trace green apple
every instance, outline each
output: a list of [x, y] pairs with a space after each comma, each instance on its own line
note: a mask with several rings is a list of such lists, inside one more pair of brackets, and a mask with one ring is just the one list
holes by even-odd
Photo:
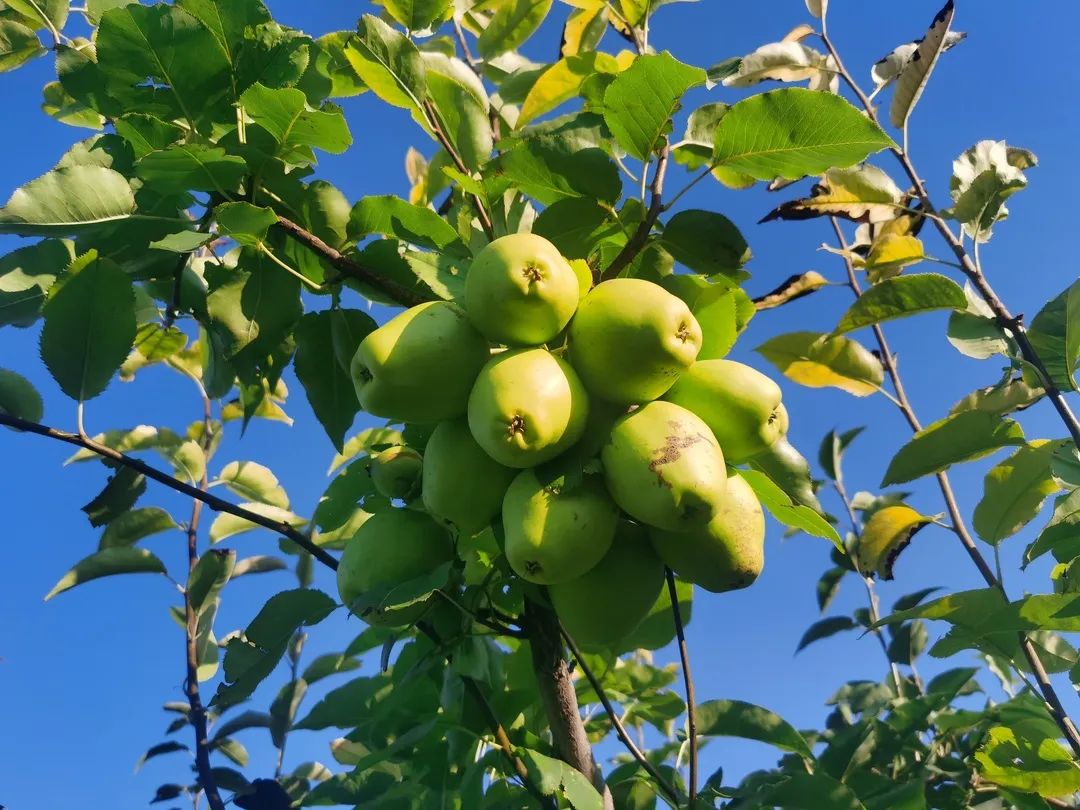
[[664, 563], [683, 579], [715, 593], [744, 588], [753, 583], [761, 573], [764, 562], [765, 521], [761, 506], [751, 487], [737, 474], [728, 479], [726, 491], [713, 518], [704, 529], [687, 532], [673, 532], [654, 529], [649, 533], [653, 547]]
[[587, 572], [603, 558], [611, 546], [619, 516], [618, 509], [608, 494], [600, 477], [595, 475], [582, 476], [573, 480], [568, 477], [539, 477], [536, 470], [528, 469], [519, 473], [508, 489], [503, 502], [502, 515], [505, 534], [505, 555], [512, 569], [524, 579], [537, 584], [553, 584], [574, 579]]
[[425, 600], [395, 607], [392, 589], [431, 573], [442, 564], [453, 560], [453, 549], [449, 533], [425, 513], [406, 509], [392, 509], [372, 515], [346, 544], [337, 571], [337, 584], [341, 601], [368, 624], [393, 627], [409, 625], [421, 617], [427, 605]]
[[658, 398], [672, 386], [680, 374], [694, 362], [700, 348], [702, 337], [701, 328], [685, 303], [656, 284], [640, 279], [613, 279], [597, 285], [582, 301], [569, 329], [570, 360], [590, 395], [621, 404], [642, 403]]
[[574, 314], [580, 296], [578, 276], [552, 243], [537, 234], [521, 233], [497, 238], [477, 253], [467, 273], [464, 298], [466, 310], [475, 327], [492, 342], [518, 346], [533, 346], [547, 343], [562, 331]]
[[554, 458], [582, 437], [589, 409], [587, 396], [574, 370], [565, 362], [543, 349], [520, 349], [503, 352], [492, 357], [479, 373], [468, 401], [468, 422], [474, 438], [495, 461], [509, 467], [526, 468]]
[[787, 431], [786, 411], [781, 415], [781, 389], [772, 379], [747, 365], [726, 359], [700, 360], [680, 376], [663, 398], [693, 412], [709, 426], [720, 445], [728, 464], [740, 464], [769, 448]]
[[618, 420], [600, 454], [608, 487], [616, 503], [632, 517], [650, 526], [675, 531], [684, 531], [704, 527], [711, 519], [726, 487], [726, 469], [723, 454], [707, 425], [691, 412], [673, 403], [658, 401], [646, 404]]
[[429, 438], [424, 454], [421, 497], [430, 514], [452, 525], [466, 538], [486, 528], [499, 513], [505, 493], [517, 471], [500, 464], [490, 457], [473, 438], [465, 419], [441, 422]]
[[381, 451], [372, 458], [371, 467], [371, 475], [376, 491], [390, 500], [412, 498], [419, 492], [423, 461], [421, 455], [413, 449], [405, 446], [394, 446]]
[[397, 421], [420, 422], [435, 422], [464, 415], [469, 393], [478, 373], [491, 354], [487, 342], [474, 328], [461, 308], [449, 301], [426, 302], [406, 310], [366, 336], [352, 359], [351, 372], [360, 406], [369, 414]]
[[651, 545], [645, 527], [626, 521], [620, 521], [610, 549], [600, 562], [577, 579], [549, 586], [549, 596], [564, 628], [580, 647], [587, 650], [601, 650], [616, 645], [638, 627], [655, 603], [664, 582], [664, 566]]

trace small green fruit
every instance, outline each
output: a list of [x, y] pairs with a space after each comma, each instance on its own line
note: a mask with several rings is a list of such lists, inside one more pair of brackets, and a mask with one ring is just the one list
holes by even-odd
[[720, 445], [728, 464], [740, 464], [769, 448], [787, 431], [786, 411], [781, 414], [781, 390], [773, 380], [749, 366], [725, 359], [700, 360], [682, 374], [663, 398], [693, 412], [709, 426]]
[[[764, 473], [797, 503], [807, 506], [821, 514], [822, 508], [814, 490], [813, 479], [808, 462], [788, 440], [785, 436], [781, 436], [767, 449], [753, 457], [750, 461], [751, 467]], [[786, 411], [781, 416], [781, 422], [786, 415]]]
[[552, 584], [569, 581], [583, 575], [603, 558], [611, 546], [618, 520], [618, 510], [598, 476], [586, 476], [568, 485], [564, 479], [540, 480], [536, 470], [523, 470], [513, 481], [505, 495], [502, 513], [505, 532], [505, 553], [511, 568], [524, 579], [537, 584]]
[[588, 413], [588, 398], [576, 374], [568, 364], [543, 349], [523, 349], [503, 352], [493, 357], [481, 370], [468, 401], [468, 422], [474, 438], [493, 459], [506, 466], [518, 468], [530, 467], [553, 458], [575, 443], [583, 433]]
[[456, 527], [462, 536], [472, 536], [486, 527], [499, 514], [505, 492], [516, 475], [516, 471], [493, 460], [474, 439], [465, 419], [441, 422], [431, 436], [425, 449], [422, 482], [422, 501], [432, 515]]
[[707, 425], [690, 411], [668, 402], [658, 401], [646, 404], [617, 421], [601, 454], [608, 489], [616, 503], [635, 519], [654, 527], [675, 531], [686, 531], [705, 526], [711, 519], [724, 492], [727, 478], [723, 454]]
[[392, 420], [423, 423], [440, 421], [464, 414], [472, 384], [490, 354], [487, 342], [472, 326], [462, 309], [451, 302], [439, 301], [422, 304], [406, 310], [366, 336], [352, 360], [351, 373], [361, 407], [370, 414]]
[[560, 333], [574, 314], [580, 295], [577, 275], [553, 244], [539, 235], [520, 233], [497, 238], [477, 253], [466, 275], [465, 307], [475, 327], [492, 342], [530, 347], [546, 343]]
[[664, 566], [649, 542], [647, 530], [642, 526], [621, 520], [610, 549], [601, 561], [582, 576], [564, 583], [551, 585], [549, 595], [564, 628], [580, 647], [587, 650], [597, 650], [612, 647], [636, 629], [654, 605], [664, 582]]
[[423, 461], [421, 455], [411, 448], [402, 446], [395, 446], [382, 451], [372, 458], [371, 475], [375, 488], [382, 495], [391, 500], [412, 498], [419, 492]]
[[590, 395], [623, 404], [647, 402], [660, 397], [672, 386], [680, 374], [694, 362], [701, 345], [701, 328], [685, 303], [656, 284], [640, 279], [615, 279], [598, 284], [582, 301], [569, 329], [570, 360]]
[[761, 573], [764, 563], [765, 521], [761, 506], [751, 487], [740, 476], [734, 475], [728, 479], [726, 492], [721, 499], [715, 516], [703, 530], [687, 532], [671, 532], [653, 529], [650, 533], [653, 547], [665, 564], [683, 579], [715, 593], [744, 588], [753, 583]]
[[[368, 624], [393, 627], [410, 625], [424, 613], [427, 600], [393, 608], [394, 594], [387, 591], [428, 574], [453, 558], [453, 550], [449, 534], [426, 514], [406, 509], [392, 509], [375, 514], [365, 522], [346, 545], [337, 570], [337, 582], [340, 600]], [[364, 597], [377, 600], [377, 604], [356, 605]]]

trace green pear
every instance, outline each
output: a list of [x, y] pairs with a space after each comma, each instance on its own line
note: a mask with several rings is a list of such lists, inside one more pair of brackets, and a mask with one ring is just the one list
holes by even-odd
[[478, 373], [490, 355], [487, 341], [473, 328], [463, 310], [449, 301], [426, 302], [406, 310], [366, 336], [352, 359], [351, 372], [360, 406], [369, 414], [397, 421], [420, 422], [435, 422], [464, 415], [469, 393]]
[[608, 487], [616, 503], [632, 517], [650, 526], [675, 531], [685, 531], [703, 527], [709, 522], [724, 491], [727, 477], [723, 453], [707, 425], [690, 411], [663, 400], [646, 404], [618, 420], [600, 454]]
[[781, 417], [781, 390], [773, 380], [747, 365], [726, 359], [700, 360], [680, 376], [663, 398], [693, 412], [707, 424], [722, 448], [727, 464], [740, 464], [769, 448], [786, 432], [786, 410]]
[[580, 296], [578, 276], [552, 243], [540, 236], [528, 233], [519, 233], [497, 238], [477, 253], [468, 271], [465, 288], [465, 307], [474, 326], [492, 342], [521, 346], [533, 346], [547, 343], [562, 331], [574, 314]]
[[427, 600], [394, 606], [396, 599], [399, 603], [415, 595], [399, 592], [396, 597], [392, 589], [431, 573], [441, 565], [453, 559], [453, 549], [449, 533], [424, 513], [406, 509], [391, 509], [373, 514], [346, 544], [337, 571], [337, 584], [341, 601], [368, 624], [393, 627], [409, 625], [421, 617], [427, 605]]
[[[814, 483], [808, 461], [784, 436], [780, 436], [769, 448], [751, 458], [750, 464], [752, 468], [764, 473], [798, 504], [805, 505], [821, 514], [822, 508], [814, 490]], [[781, 421], [785, 421], [786, 410], [781, 416]]]
[[419, 492], [423, 463], [421, 455], [413, 449], [405, 446], [394, 446], [381, 451], [372, 458], [371, 467], [371, 475], [376, 491], [390, 500], [412, 498]]
[[655, 603], [665, 580], [664, 565], [651, 546], [645, 526], [620, 520], [610, 549], [601, 561], [583, 575], [567, 582], [551, 585], [548, 593], [564, 628], [580, 647], [587, 650], [610, 648], [626, 637], [638, 627]]
[[569, 329], [570, 360], [591, 396], [623, 404], [647, 402], [660, 397], [672, 386], [680, 374], [694, 362], [700, 348], [702, 337], [701, 328], [685, 303], [656, 284], [640, 279], [613, 279], [597, 285], [582, 301]]
[[673, 532], [654, 529], [649, 533], [653, 547], [664, 563], [683, 579], [715, 593], [744, 588], [753, 583], [761, 573], [764, 563], [765, 521], [761, 506], [752, 488], [739, 475], [731, 475], [714, 517], [704, 529], [687, 532]]
[[517, 471], [500, 464], [490, 457], [473, 438], [465, 419], [441, 422], [429, 438], [424, 455], [421, 497], [430, 514], [452, 525], [464, 536], [471, 536], [488, 526], [499, 513], [505, 493]]
[[539, 477], [536, 470], [528, 469], [519, 473], [507, 490], [503, 503], [502, 515], [505, 535], [505, 554], [512, 569], [524, 579], [537, 584], [552, 584], [569, 581], [583, 575], [603, 558], [611, 546], [619, 516], [618, 509], [608, 494], [600, 477], [595, 475], [576, 477]]
[[589, 409], [587, 396], [574, 370], [565, 362], [543, 349], [521, 349], [503, 352], [492, 357], [479, 374], [468, 401], [468, 422], [474, 438], [495, 461], [509, 467], [526, 468], [554, 458], [582, 437]]

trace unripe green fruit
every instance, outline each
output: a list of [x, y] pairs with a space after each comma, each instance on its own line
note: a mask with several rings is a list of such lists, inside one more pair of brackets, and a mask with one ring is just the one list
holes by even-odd
[[574, 444], [583, 434], [588, 413], [588, 398], [576, 374], [568, 364], [543, 349], [523, 349], [503, 352], [491, 358], [480, 372], [468, 401], [468, 422], [474, 438], [493, 459], [506, 466], [517, 468], [530, 467], [553, 458]]
[[608, 488], [616, 503], [632, 517], [650, 526], [675, 531], [686, 531], [704, 526], [710, 521], [725, 490], [727, 477], [723, 454], [707, 425], [690, 411], [668, 402], [659, 401], [649, 403], [621, 418], [615, 425], [601, 455]]
[[581, 302], [569, 330], [570, 360], [590, 395], [623, 404], [648, 402], [661, 396], [672, 386], [680, 374], [694, 362], [701, 345], [701, 328], [685, 303], [656, 284], [639, 279], [614, 279], [599, 284]]
[[395, 446], [382, 451], [372, 458], [371, 475], [375, 488], [381, 495], [392, 500], [413, 498], [419, 491], [423, 462], [421, 455], [411, 448], [402, 446]]
[[490, 355], [487, 342], [472, 326], [461, 308], [449, 301], [427, 302], [406, 310], [366, 336], [352, 360], [351, 373], [361, 407], [370, 414], [397, 421], [418, 422], [434, 422], [459, 416], [465, 413], [469, 393], [479, 371]]
[[653, 529], [650, 533], [653, 547], [664, 563], [683, 579], [715, 593], [745, 588], [755, 581], [763, 569], [765, 522], [761, 506], [752, 488], [740, 476], [734, 475], [728, 479], [726, 492], [720, 501], [716, 514], [704, 529], [688, 532], [671, 532]]
[[520, 472], [506, 492], [502, 513], [505, 532], [505, 554], [512, 569], [524, 579], [537, 584], [552, 584], [569, 581], [583, 575], [603, 558], [611, 546], [618, 520], [618, 510], [598, 476], [587, 476], [567, 486], [562, 478], [541, 481], [534, 469]]
[[814, 491], [813, 480], [808, 462], [788, 440], [785, 436], [781, 436], [768, 448], [751, 459], [750, 466], [764, 473], [798, 503], [807, 506], [821, 514], [822, 508]]
[[424, 455], [422, 485], [422, 501], [432, 515], [456, 527], [462, 536], [472, 536], [486, 527], [499, 513], [505, 493], [517, 471], [494, 461], [474, 439], [466, 421], [461, 419], [440, 423], [429, 439]]
[[596, 650], [614, 646], [637, 628], [655, 603], [664, 581], [664, 566], [650, 544], [645, 527], [621, 520], [610, 549], [601, 561], [582, 576], [567, 582], [550, 586], [549, 595], [564, 628], [580, 647], [587, 650]]
[[740, 464], [769, 448], [786, 432], [786, 410], [781, 417], [781, 390], [773, 380], [749, 366], [726, 359], [700, 360], [682, 374], [663, 398], [693, 412], [709, 426], [722, 449], [728, 464]]
[[353, 610], [353, 605], [363, 596], [382, 596], [387, 590], [430, 573], [453, 558], [453, 549], [449, 534], [425, 513], [404, 509], [393, 509], [377, 513], [367, 520], [346, 544], [336, 573], [340, 600], [368, 624], [393, 627], [410, 625], [423, 614], [427, 602], [419, 602], [398, 608], [371, 606]]
[[473, 325], [492, 342], [512, 345], [531, 346], [546, 343], [560, 333], [573, 316], [580, 295], [578, 278], [573, 269], [549, 241], [537, 235], [522, 232], [498, 238], [478, 252], [466, 275], [465, 306]]

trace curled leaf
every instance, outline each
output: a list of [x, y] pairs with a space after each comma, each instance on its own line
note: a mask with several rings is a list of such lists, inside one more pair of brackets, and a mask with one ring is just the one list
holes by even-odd
[[859, 571], [865, 576], [877, 575], [886, 580], [892, 579], [893, 566], [897, 557], [910, 542], [915, 533], [934, 520], [905, 505], [895, 505], [885, 507], [875, 512], [864, 527], [856, 549], [856, 561]]

